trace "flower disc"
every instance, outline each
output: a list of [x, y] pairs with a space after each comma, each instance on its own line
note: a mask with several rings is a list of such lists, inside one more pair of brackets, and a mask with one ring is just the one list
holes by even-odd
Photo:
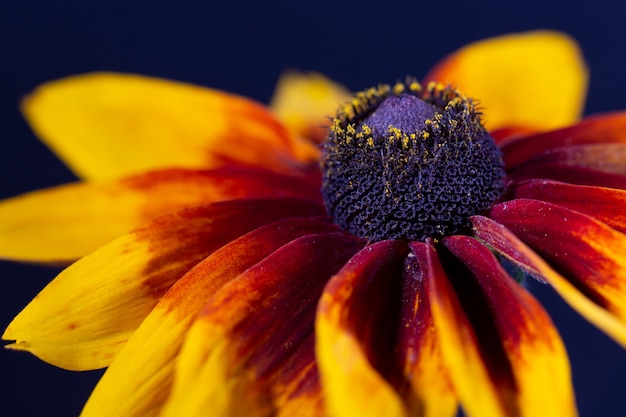
[[392, 88], [385, 85], [362, 92], [340, 110], [324, 143], [322, 161], [324, 201], [327, 209], [338, 225], [352, 233], [372, 241], [391, 239], [421, 240], [461, 233], [469, 227], [469, 217], [488, 209], [502, 193], [505, 174], [500, 152], [491, 137], [481, 124], [480, 116], [472, 102], [453, 89], [433, 83], [424, 89], [417, 81], [409, 80]]

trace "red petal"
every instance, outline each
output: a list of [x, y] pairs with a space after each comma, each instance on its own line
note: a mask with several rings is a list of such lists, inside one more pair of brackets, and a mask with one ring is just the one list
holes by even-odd
[[523, 239], [536, 246], [548, 260], [559, 266], [559, 271], [567, 275], [567, 279], [558, 273], [503, 225], [482, 216], [473, 216], [474, 234], [492, 248], [502, 254], [531, 275], [552, 285], [568, 303], [589, 320], [626, 347], [626, 310], [624, 290], [625, 283], [623, 255], [626, 251], [619, 249], [626, 245], [626, 237], [610, 228], [583, 215], [563, 208], [532, 200], [516, 200], [496, 206], [496, 218], [510, 224], [512, 229]]
[[573, 185], [554, 181], [535, 180], [526, 182], [516, 187], [513, 191], [514, 198], [526, 198], [550, 202], [591, 216], [622, 232], [626, 232], [626, 191], [609, 188]]
[[626, 321], [626, 306], [623, 302], [626, 296], [626, 235], [618, 232], [590, 217], [562, 207], [535, 200], [519, 199], [493, 206], [489, 216], [504, 225], [551, 263], [555, 264], [575, 285], [583, 288], [587, 295], [601, 305], [619, 315]]
[[407, 249], [403, 241], [382, 241], [367, 246], [353, 257], [327, 284], [319, 304], [316, 322], [316, 349], [321, 378], [329, 414], [344, 416], [405, 416], [405, 405], [387, 379], [396, 368], [394, 352], [397, 328], [394, 323], [398, 323], [402, 260]]
[[[465, 410], [471, 415], [481, 413], [490, 416], [500, 414], [501, 408], [497, 392], [491, 381], [479, 350], [479, 342], [470, 322], [467, 318], [434, 248], [431, 244], [419, 243], [411, 243], [411, 249], [425, 259], [426, 264], [423, 269], [427, 272], [425, 277], [428, 281], [429, 291], [428, 295], [439, 343], [456, 392], [463, 404]], [[481, 405], [473, 405], [475, 400]]]
[[262, 168], [239, 165], [231, 165], [210, 170], [169, 169], [145, 173], [119, 180], [121, 185], [145, 196], [146, 203], [143, 212], [150, 218], [179, 208], [183, 205], [195, 205], [244, 198], [294, 197], [314, 201], [321, 203], [320, 189], [320, 182], [286, 174], [282, 174]]
[[162, 407], [170, 391], [174, 374], [174, 365], [188, 329], [214, 293], [225, 284], [268, 256], [285, 244], [306, 234], [328, 232], [337, 229], [333, 224], [312, 219], [295, 218], [279, 221], [254, 230], [221, 248], [201, 262], [175, 283], [142, 323], [108, 369], [92, 394], [84, 410], [85, 415], [105, 408], [110, 415], [128, 415], [131, 410], [137, 410], [138, 414], [145, 415]]
[[[152, 241], [155, 236], [162, 238], [167, 237], [174, 246], [171, 250], [151, 259], [147, 268], [152, 271], [167, 270], [169, 275], [178, 279], [191, 268], [215, 250], [239, 236], [265, 224], [284, 218], [294, 217], [324, 215], [323, 208], [316, 204], [302, 200], [286, 198], [275, 198], [277, 199], [235, 200], [189, 208], [176, 213], [155, 219], [149, 226], [137, 230], [138, 240], [147, 240], [153, 245], [165, 246], [163, 241]], [[152, 285], [152, 279], [146, 279], [145, 285]]]
[[569, 166], [577, 166], [604, 172], [626, 175], [626, 143], [602, 143], [600, 144], [573, 145], [548, 151], [528, 163], [533, 164], [555, 164]]
[[427, 254], [427, 246], [423, 244], [413, 243], [409, 245], [413, 252], [406, 258], [403, 276], [402, 303], [400, 338], [396, 351], [398, 358], [402, 362], [398, 367], [403, 370], [403, 384], [406, 388], [399, 384], [406, 398], [412, 415], [427, 416], [455, 416], [458, 406], [458, 401], [451, 382], [448, 368], [444, 358], [438, 336], [438, 331], [433, 319], [430, 305]]
[[513, 184], [519, 183], [527, 180], [540, 179], [547, 179], [583, 185], [606, 187], [621, 189], [626, 189], [626, 175], [622, 175], [600, 171], [582, 167], [557, 164], [542, 163], [524, 166], [507, 176], [507, 181]]
[[545, 413], [549, 415], [575, 415], [575, 406], [570, 384], [569, 368], [564, 348], [547, 315], [536, 301], [511, 280], [488, 249], [472, 238], [460, 236], [444, 239], [445, 244], [458, 260], [443, 250], [440, 259], [433, 247], [422, 244], [426, 252], [433, 315], [444, 355], [450, 370], [454, 385], [467, 414], [473, 416], [533, 416]]
[[[465, 310], [477, 334], [483, 357], [495, 386], [498, 390], [508, 415], [530, 416], [545, 415], [577, 415], [570, 379], [569, 361], [562, 342], [547, 313], [535, 299], [508, 276], [492, 253], [475, 239], [464, 236], [453, 236], [444, 239], [443, 243], [471, 272], [477, 286], [466, 276], [454, 277], [455, 286]], [[484, 328], [490, 327], [489, 323], [494, 323], [495, 334]]]
[[620, 112], [590, 117], [575, 125], [561, 129], [529, 136], [516, 137], [504, 142], [501, 146], [505, 165], [510, 171], [539, 156], [550, 150], [577, 145], [605, 143], [626, 143], [626, 112]]
[[[327, 233], [303, 237], [284, 246], [221, 288], [210, 301], [189, 332], [177, 363], [175, 382], [163, 415], [233, 415], [245, 408], [255, 409], [272, 403], [276, 406], [288, 407], [288, 402], [310, 400], [309, 407], [319, 403], [316, 371], [310, 372], [313, 323], [317, 301], [327, 280], [355, 253], [364, 245], [364, 241], [343, 233]], [[288, 381], [280, 378], [283, 373], [297, 374], [301, 377]], [[308, 379], [308, 385], [303, 383], [302, 377]]]
[[508, 139], [510, 140], [515, 137], [527, 136], [532, 134], [536, 134], [539, 130], [529, 127], [521, 127], [504, 127], [493, 130], [489, 132], [492, 138], [495, 140], [496, 144], [499, 144]]
[[2, 337], [6, 340], [17, 340], [12, 348], [29, 350], [51, 363], [64, 368], [83, 370], [108, 366], [113, 357], [169, 288], [193, 267], [213, 252], [234, 239], [256, 228], [283, 218], [324, 215], [324, 210], [320, 205], [302, 200], [277, 198], [264, 200], [236, 200], [191, 208], [157, 218], [145, 226], [119, 238], [73, 264], [52, 281], [9, 325]]

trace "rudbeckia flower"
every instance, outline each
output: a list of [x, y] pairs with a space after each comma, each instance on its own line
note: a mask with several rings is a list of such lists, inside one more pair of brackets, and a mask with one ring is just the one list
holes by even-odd
[[[567, 354], [559, 334], [541, 304], [518, 282], [521, 274], [551, 285], [574, 309], [622, 345], [626, 345], [626, 163], [626, 113], [613, 113], [579, 119], [586, 91], [587, 71], [576, 43], [564, 34], [545, 31], [510, 35], [470, 44], [442, 60], [420, 83], [412, 77], [392, 85], [379, 85], [348, 98], [345, 89], [320, 76], [291, 74], [283, 80], [272, 103], [274, 112], [243, 98], [209, 89], [133, 75], [102, 73], [72, 77], [40, 86], [22, 105], [32, 128], [83, 180], [9, 199], [0, 204], [0, 256], [21, 261], [70, 264], [9, 325], [3, 336], [11, 349], [28, 351], [56, 366], [77, 371], [108, 367], [84, 408], [83, 416], [455, 416], [460, 405], [467, 416], [574, 416], [576, 409]], [[339, 105], [321, 145], [319, 128]]]

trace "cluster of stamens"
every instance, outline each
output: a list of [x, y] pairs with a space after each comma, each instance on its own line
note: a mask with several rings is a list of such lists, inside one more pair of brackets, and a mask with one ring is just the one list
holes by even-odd
[[393, 86], [383, 85], [356, 94], [352, 100], [341, 108], [332, 123], [329, 135], [323, 145], [322, 167], [324, 200], [328, 211], [340, 227], [371, 241], [390, 239], [423, 240], [429, 237], [435, 238], [464, 232], [469, 226], [469, 217], [488, 209], [503, 191], [504, 170], [499, 150], [481, 123], [481, 116], [472, 101], [453, 88], [433, 83], [424, 88], [413, 78]]

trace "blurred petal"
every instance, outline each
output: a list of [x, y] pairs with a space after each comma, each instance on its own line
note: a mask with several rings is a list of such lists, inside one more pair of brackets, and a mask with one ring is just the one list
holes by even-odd
[[491, 130], [506, 127], [530, 127], [545, 130], [570, 124], [579, 117], [583, 109], [587, 88], [588, 73], [580, 50], [575, 41], [562, 33], [550, 31], [533, 31], [523, 33], [511, 34], [476, 42], [462, 48], [442, 61], [427, 75], [426, 80], [452, 84], [464, 94], [477, 100], [485, 114], [486, 126]]
[[219, 249], [197, 265], [175, 283], [154, 308], [115, 358], [92, 394], [83, 411], [83, 417], [106, 414], [120, 416], [144, 416], [156, 414], [164, 404], [172, 385], [175, 359], [179, 353], [186, 333], [193, 321], [215, 292], [228, 282], [290, 241], [307, 234], [337, 230], [332, 224], [320, 220], [296, 218], [279, 221], [254, 230]]
[[604, 172], [626, 175], [626, 143], [603, 143], [601, 144], [573, 145], [548, 151], [542, 155], [530, 161], [530, 165], [537, 163], [557, 164], [567, 166], [577, 166]]
[[0, 202], [0, 258], [17, 260], [56, 263], [68, 263], [96, 249], [116, 237], [146, 223], [155, 217], [193, 205], [240, 198], [254, 198], [290, 196], [320, 201], [319, 187], [297, 178], [257, 168], [231, 166], [213, 170], [192, 170], [172, 169], [152, 172], [104, 183], [75, 183], [29, 193]]
[[430, 307], [429, 290], [426, 256], [422, 246], [413, 246], [413, 253], [406, 258], [403, 276], [401, 330], [396, 355], [403, 359], [402, 367], [405, 380], [410, 390], [404, 394], [407, 399], [410, 415], [424, 417], [451, 417], [457, 415], [458, 401], [453, 389], [437, 336], [437, 329], [434, 324]]
[[316, 157], [317, 151], [306, 143], [297, 141], [286, 130], [263, 106], [246, 99], [214, 90], [166, 80], [135, 75], [110, 73], [93, 73], [58, 80], [42, 85], [23, 101], [23, 111], [34, 130], [64, 161], [80, 177], [94, 179], [110, 179], [151, 170], [170, 167], [211, 168], [233, 161], [283, 170], [297, 161], [308, 162]]
[[[481, 312], [473, 304], [465, 309], [472, 322], [482, 348], [483, 359], [487, 365], [507, 411], [505, 415], [532, 416], [548, 415], [573, 416], [577, 414], [571, 382], [569, 363], [563, 343], [548, 315], [537, 300], [511, 279], [501, 267], [498, 261], [488, 249], [476, 240], [465, 236], [453, 236], [444, 239], [444, 244], [472, 273], [479, 285], [480, 296], [485, 297], [480, 302], [487, 308]], [[497, 375], [503, 369], [493, 369], [501, 365], [496, 358], [502, 353], [506, 356], [510, 371], [513, 378], [513, 385], [509, 387], [499, 384]], [[481, 327], [491, 322], [495, 323], [498, 347], [493, 345], [494, 340], [483, 336]], [[464, 379], [461, 383], [472, 384], [476, 382]], [[464, 294], [459, 296], [462, 300], [471, 297]], [[493, 317], [493, 321], [487, 321], [486, 317]], [[464, 407], [467, 402], [464, 397], [463, 401]], [[465, 277], [460, 277], [466, 283]], [[507, 392], [508, 387], [513, 389]]]
[[287, 127], [316, 143], [320, 143], [326, 138], [331, 119], [335, 114], [340, 105], [350, 100], [352, 95], [346, 88], [317, 73], [304, 73], [289, 71], [282, 74], [277, 84], [276, 89], [270, 103], [270, 107]]
[[[364, 245], [363, 241], [344, 233], [326, 233], [306, 236], [291, 242], [222, 287], [209, 302], [189, 331], [177, 362], [172, 393], [165, 406], [163, 416], [254, 416], [269, 415], [275, 407], [289, 407], [283, 402], [312, 399], [312, 407], [319, 403], [317, 372], [309, 373], [312, 350], [313, 323], [317, 301], [327, 280], [356, 252]], [[281, 391], [290, 388], [275, 383], [284, 372], [295, 372], [286, 365], [305, 365], [295, 370], [296, 374], [307, 375], [309, 384], [304, 391], [295, 391], [292, 397], [285, 397]]]
[[515, 127], [505, 127], [490, 131], [489, 133], [496, 143], [496, 145], [506, 140], [510, 140], [515, 137], [525, 136], [537, 133], [538, 129], [525, 126], [524, 127], [519, 126]]
[[540, 179], [552, 180], [581, 185], [626, 189], [626, 175], [615, 174], [582, 167], [547, 163], [524, 165], [507, 176], [507, 181], [512, 184], [518, 184], [529, 180]]
[[353, 257], [331, 280], [326, 287], [319, 304], [316, 320], [316, 352], [328, 413], [334, 416], [407, 416], [407, 409], [400, 396], [385, 378], [393, 367], [393, 352], [397, 329], [392, 323], [398, 319], [398, 300], [400, 296], [400, 278], [403, 258], [406, 251], [406, 244], [401, 241], [383, 241], [369, 245]]
[[[493, 220], [480, 216], [472, 217], [475, 235], [489, 246], [509, 259], [522, 269], [538, 279], [550, 283], [570, 305], [591, 322], [612, 337], [619, 343], [626, 347], [626, 323], [623, 317], [626, 307], [623, 302], [624, 296], [620, 296], [620, 288], [625, 284], [615, 277], [620, 271], [605, 271], [592, 269], [602, 262], [607, 266], [618, 259], [603, 259], [602, 251], [606, 252], [611, 250], [612, 239], [608, 240], [604, 251], [600, 246], [606, 244], [602, 241], [592, 242], [580, 236], [572, 240], [573, 234], [579, 234], [585, 231], [575, 226], [590, 227], [591, 235], [605, 234], [610, 236], [615, 234], [622, 235], [603, 225], [574, 212], [569, 212], [562, 220], [572, 221], [571, 228], [556, 232], [567, 236], [555, 245], [553, 249], [560, 249], [561, 255], [572, 259], [567, 264], [578, 263], [577, 269], [587, 269], [584, 273], [577, 277], [566, 271], [567, 279], [557, 272], [507, 228]], [[502, 211], [510, 209], [519, 215], [519, 209], [524, 209], [526, 200], [514, 200], [522, 202], [517, 206], [503, 205], [497, 206], [497, 217], [509, 217]], [[555, 222], [556, 216], [546, 216], [545, 210], [533, 213], [532, 219], [545, 219], [539, 223], [543, 230], [536, 237], [544, 236], [543, 227], [547, 227], [547, 220]], [[551, 235], [550, 241], [554, 246], [554, 227], [564, 226], [557, 221], [557, 225], [547, 229], [545, 233]], [[618, 258], [626, 252], [614, 252], [612, 258]], [[516, 229], [524, 222], [517, 216], [518, 225]], [[528, 238], [527, 233], [521, 233], [522, 240]]]
[[528, 136], [514, 137], [500, 145], [507, 170], [511, 172], [520, 166], [551, 151], [567, 149], [569, 147], [579, 145], [604, 144], [626, 144], [626, 112], [616, 112], [586, 118], [575, 125], [556, 130]]
[[147, 225], [117, 239], [73, 264], [52, 281], [8, 326], [2, 338], [17, 341], [10, 348], [29, 351], [44, 360], [62, 368], [77, 370], [93, 369], [107, 366], [115, 355], [167, 290], [190, 269], [220, 247], [247, 232], [270, 222], [289, 217], [323, 215], [323, 208], [313, 203], [289, 199], [247, 200], [225, 202], [191, 208], [158, 218]]
[[523, 198], [545, 201], [583, 213], [595, 218], [622, 232], [626, 232], [626, 191], [609, 188], [573, 185], [554, 181], [536, 180], [523, 183], [512, 191], [515, 198]]

